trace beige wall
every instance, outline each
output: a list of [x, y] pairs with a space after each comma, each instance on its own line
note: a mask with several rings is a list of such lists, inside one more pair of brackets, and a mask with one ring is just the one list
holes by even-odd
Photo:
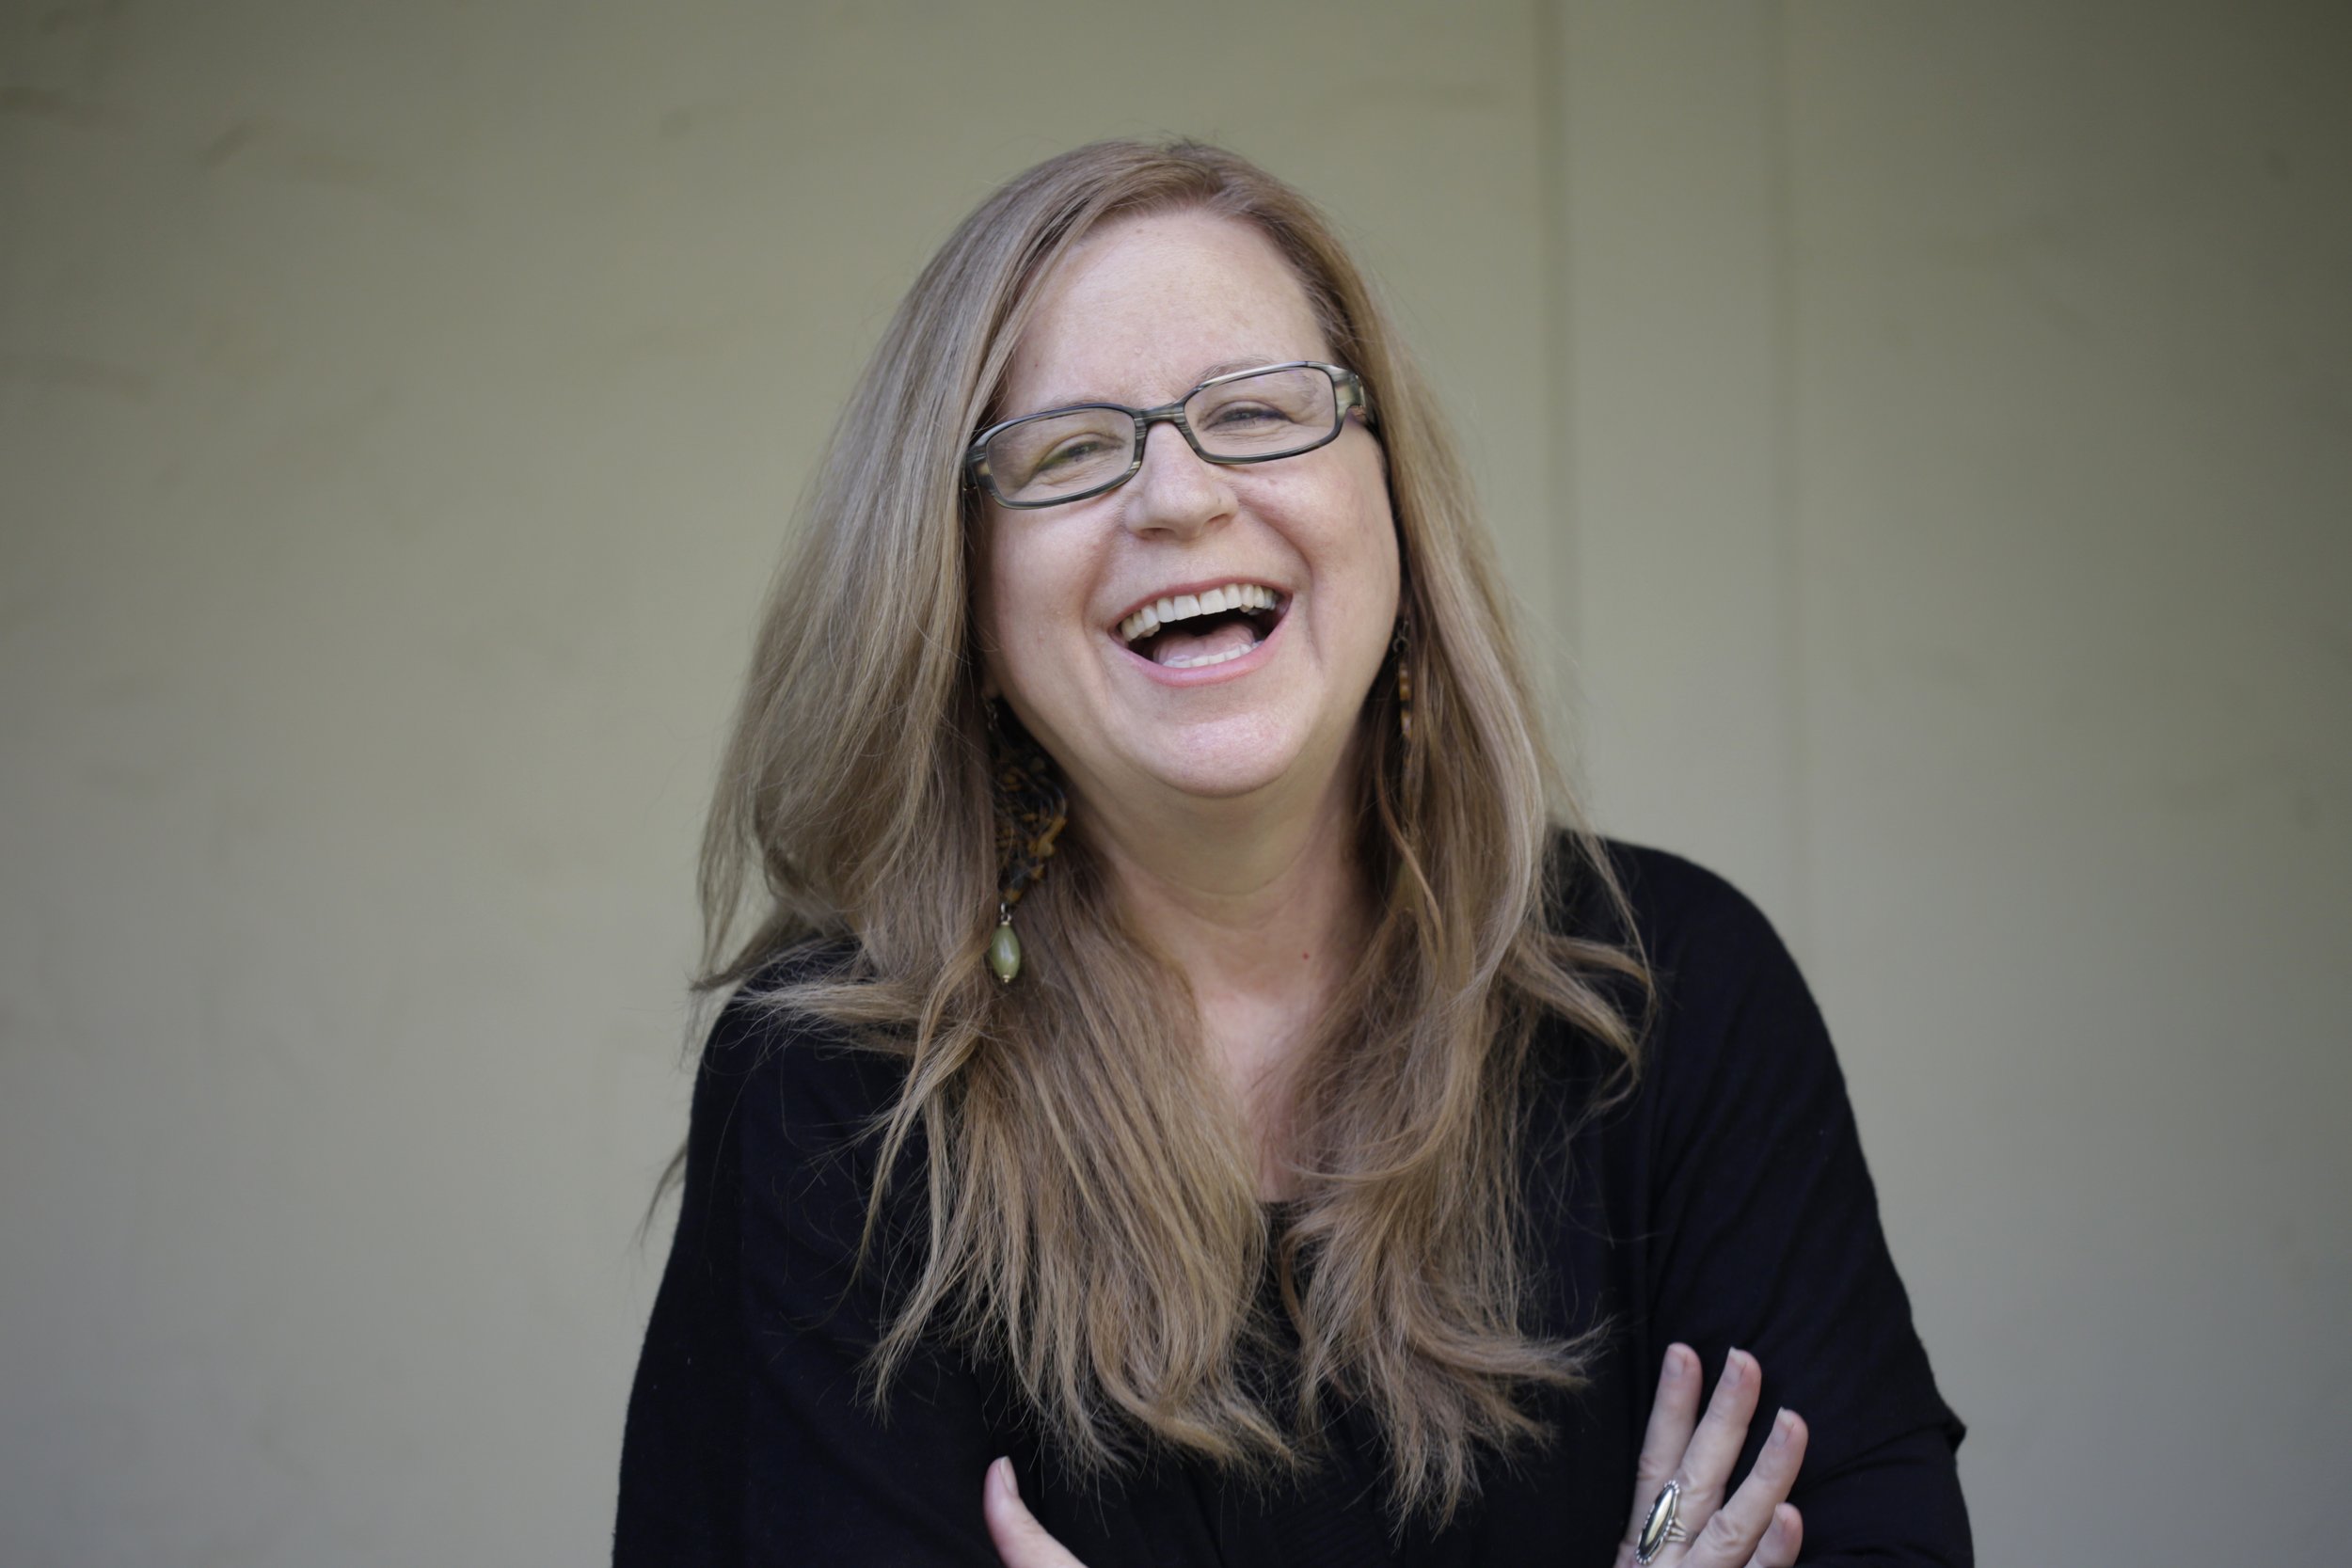
[[1938, 1370], [1974, 1430], [1963, 1458], [1986, 1562], [2218, 1563], [2255, 1550], [2312, 1561], [2343, 1555], [2323, 1500], [2342, 1496], [2330, 1402], [2352, 1376], [2352, 1156], [2340, 1128], [2352, 1090], [2352, 12], [2340, 6], [1801, 6], [1690, 28], [1656, 8], [1571, 7], [1565, 66], [1576, 602], [1592, 776], [1606, 822], [1708, 857], [1745, 880], [1796, 941], [1841, 1046], [1896, 1248]]
[[1606, 825], [1710, 861], [1750, 888], [1797, 943], [1841, 1042], [1897, 1250], [1947, 1388], [1976, 1428], [1963, 1455], [1986, 1561], [2324, 1560], [2348, 1311], [2352, 820], [2352, 199], [2338, 6], [1539, 5], [421, 7], [309, 0], [153, 10], [53, 3], [0, 5], [0, 1560], [11, 1563], [582, 1562], [603, 1551], [625, 1386], [660, 1261], [630, 1227], [683, 1119], [677, 1062], [692, 838], [757, 591], [832, 406], [926, 250], [993, 180], [1086, 136], [1180, 129], [1224, 137], [1321, 195], [1377, 264], [1465, 426], [1549, 671], [1578, 704], [1581, 768]]

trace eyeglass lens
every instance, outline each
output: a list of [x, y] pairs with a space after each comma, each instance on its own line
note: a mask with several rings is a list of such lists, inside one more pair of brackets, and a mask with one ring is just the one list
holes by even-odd
[[[1213, 384], [1196, 391], [1184, 403], [1184, 416], [1200, 451], [1212, 457], [1259, 461], [1305, 451], [1327, 439], [1338, 427], [1337, 391], [1328, 373], [1315, 367], [1286, 367]], [[992, 483], [1001, 499], [1018, 504], [1071, 498], [1121, 478], [1138, 457], [1137, 423], [1125, 411], [1110, 408], [1081, 408], [1039, 416], [1011, 424], [990, 438], [985, 454]]]

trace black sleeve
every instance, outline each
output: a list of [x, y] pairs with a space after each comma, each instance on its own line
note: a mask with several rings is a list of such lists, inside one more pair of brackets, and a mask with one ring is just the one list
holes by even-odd
[[872, 1156], [850, 1133], [890, 1093], [895, 1077], [887, 1060], [828, 1044], [820, 1034], [761, 1013], [738, 997], [723, 1012], [707, 1045], [693, 1093], [684, 1190], [675, 1241], [652, 1315], [627, 1414], [614, 1550], [615, 1568], [737, 1568], [800, 1563], [998, 1567], [978, 1507], [984, 1468], [1002, 1448], [987, 1418], [983, 1387], [961, 1361], [938, 1354], [913, 1361], [893, 1392], [887, 1425], [858, 1400], [858, 1370], [885, 1316], [885, 1289], [870, 1268], [850, 1278]]
[[1665, 1002], [1646, 1098], [1653, 1106], [1649, 1281], [1653, 1349], [1678, 1338], [1699, 1349], [1711, 1385], [1729, 1348], [1750, 1350], [1766, 1372], [1758, 1417], [1739, 1470], [1752, 1465], [1777, 1406], [1795, 1408], [1809, 1423], [1808, 1453], [1791, 1498], [1804, 1514], [1805, 1563], [1965, 1566], [1974, 1560], [1954, 1452], [1964, 1430], [1939, 1394], [1885, 1242], [1845, 1085], [1818, 1009], [1791, 958], [1761, 913], [1726, 884], [1685, 862], [1645, 857], [1635, 904], [1669, 901], [1679, 911], [1652, 952]]

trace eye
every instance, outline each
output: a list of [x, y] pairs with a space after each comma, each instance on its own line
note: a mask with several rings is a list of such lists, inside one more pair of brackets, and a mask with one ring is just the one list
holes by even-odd
[[1099, 459], [1110, 451], [1109, 443], [1097, 435], [1084, 435], [1063, 440], [1038, 458], [1031, 467], [1032, 474], [1041, 476], [1063, 472]]
[[1209, 423], [1211, 429], [1247, 429], [1269, 423], [1291, 423], [1288, 416], [1281, 411], [1263, 404], [1239, 401], [1221, 405], [1213, 412]]

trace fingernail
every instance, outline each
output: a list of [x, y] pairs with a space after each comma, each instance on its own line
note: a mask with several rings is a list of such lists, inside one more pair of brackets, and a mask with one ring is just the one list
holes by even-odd
[[1792, 1428], [1788, 1411], [1784, 1407], [1776, 1415], [1768, 1446], [1776, 1449], [1785, 1447], [1789, 1439]]
[[1724, 1386], [1737, 1386], [1743, 1373], [1740, 1351], [1735, 1348], [1727, 1352], [1724, 1369], [1721, 1381]]

